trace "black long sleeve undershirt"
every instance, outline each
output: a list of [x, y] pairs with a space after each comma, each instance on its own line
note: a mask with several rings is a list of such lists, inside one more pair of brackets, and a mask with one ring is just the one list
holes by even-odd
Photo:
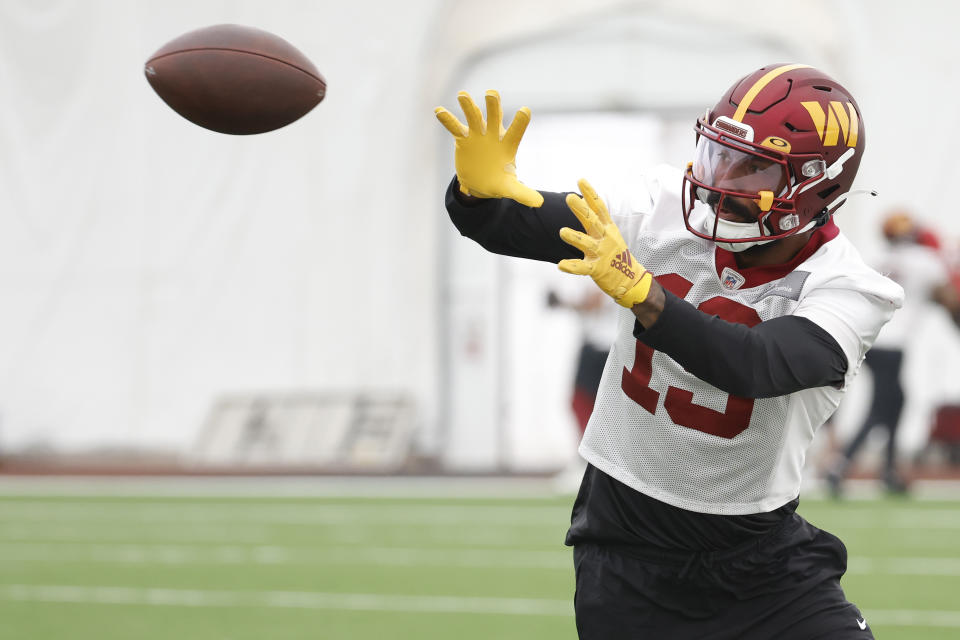
[[492, 253], [556, 263], [563, 259], [583, 257], [583, 253], [561, 240], [559, 232], [563, 226], [583, 231], [582, 225], [565, 203], [566, 193], [539, 191], [544, 198], [544, 204], [536, 209], [505, 198], [480, 199], [469, 205], [462, 203], [458, 198], [459, 182], [454, 178], [446, 192], [446, 207], [453, 223], [462, 235], [473, 240]]
[[727, 321], [697, 310], [693, 305], [666, 290], [664, 309], [657, 322], [645, 330], [638, 321], [634, 327], [634, 336], [642, 342], [670, 356], [693, 375], [728, 393], [749, 398], [777, 397], [805, 389], [826, 386], [842, 386], [847, 368], [846, 357], [836, 340], [823, 329], [807, 318], [789, 315], [762, 322], [753, 327]]
[[[752, 328], [703, 313], [687, 302], [666, 291], [665, 306], [657, 322], [645, 330], [637, 322], [634, 333], [636, 338], [671, 357], [693, 375], [728, 393], [755, 398], [781, 396], [807, 388], [842, 385], [847, 367], [846, 355], [832, 336], [810, 320], [797, 316], [783, 316], [760, 323]], [[554, 262], [567, 258], [581, 258], [583, 253], [559, 239], [559, 229], [566, 226], [582, 231], [580, 223], [565, 204], [566, 193], [540, 192], [545, 200], [540, 208], [531, 208], [508, 199], [484, 199], [467, 205], [456, 196], [459, 185], [454, 177], [447, 191], [446, 206], [452, 221], [461, 234], [474, 240], [489, 251], [504, 255]]]

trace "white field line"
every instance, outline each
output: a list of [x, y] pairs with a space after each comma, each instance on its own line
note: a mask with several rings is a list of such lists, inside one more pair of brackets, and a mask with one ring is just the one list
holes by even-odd
[[[0, 600], [24, 602], [223, 608], [249, 607], [391, 612], [445, 614], [531, 615], [569, 617], [573, 614], [572, 601], [555, 599], [396, 595], [392, 594], [359, 594], [277, 591], [255, 591], [251, 592], [212, 590], [113, 587], [99, 586], [91, 587], [11, 584], [0, 586]], [[864, 615], [872, 625], [889, 626], [960, 628], [960, 611], [920, 610], [865, 610]]]
[[[535, 477], [494, 476], [490, 477], [433, 476], [414, 477], [404, 476], [378, 477], [336, 476], [309, 477], [261, 476], [127, 476], [119, 480], [114, 476], [66, 476], [0, 475], [0, 495], [19, 496], [79, 496], [170, 497], [214, 497], [228, 499], [244, 499], [254, 497], [355, 497], [432, 498], [453, 497], [459, 499], [490, 498], [537, 499], [558, 495], [551, 476]], [[960, 493], [960, 482], [947, 480], [918, 480], [913, 483], [911, 497], [915, 500], [956, 500]], [[857, 502], [883, 495], [882, 483], [871, 480], [848, 480], [850, 499]], [[802, 494], [806, 496], [826, 495], [816, 482], [811, 482]]]
[[19, 496], [108, 496], [173, 498], [178, 497], [212, 497], [228, 499], [299, 497], [455, 498], [467, 500], [481, 498], [540, 499], [557, 495], [552, 478], [548, 476], [537, 478], [501, 476], [487, 477], [430, 476], [418, 477], [393, 476], [387, 477], [327, 476], [319, 477], [231, 476], [152, 476], [132, 476], [119, 479], [109, 476], [7, 476], [0, 476], [0, 495]]
[[440, 613], [561, 616], [571, 616], [573, 611], [572, 600], [517, 598], [435, 596], [419, 596], [388, 594], [359, 594], [276, 591], [236, 591], [113, 587], [86, 587], [51, 585], [28, 585], [15, 584], [0, 586], [0, 599], [14, 601], [130, 605], [202, 607], [248, 607]]
[[[0, 542], [26, 542], [101, 543], [106, 542], [135, 544], [142, 543], [180, 543], [211, 542], [225, 544], [272, 544], [276, 539], [276, 532], [257, 525], [224, 526], [162, 523], [148, 525], [119, 522], [102, 524], [88, 521], [79, 524], [69, 523], [52, 524], [35, 522], [18, 524], [0, 524]], [[343, 546], [380, 545], [386, 539], [397, 545], [433, 543], [438, 547], [469, 546], [495, 549], [517, 546], [516, 536], [504, 534], [502, 528], [493, 526], [446, 529], [426, 526], [418, 529], [397, 527], [385, 532], [382, 527], [351, 527], [319, 528], [314, 532], [314, 539], [321, 538], [323, 543]], [[538, 535], [530, 539], [536, 546], [542, 546], [543, 536]], [[562, 530], [550, 539], [560, 543], [563, 537]]]
[[[275, 504], [263, 503], [248, 505], [229, 502], [193, 503], [152, 501], [146, 503], [118, 502], [86, 502], [69, 499], [28, 502], [0, 499], [0, 519], [22, 521], [94, 520], [100, 522], [110, 520], [148, 522], [222, 522], [229, 521], [277, 524], [329, 525], [348, 524], [431, 525], [490, 525], [515, 527], [564, 526], [569, 522], [570, 507], [565, 505], [546, 505], [394, 504], [372, 503], [330, 504], [305, 502], [301, 504]], [[867, 514], [857, 517], [848, 512], [829, 515], [831, 529], [960, 529], [960, 508], [914, 509], [889, 509], [882, 514]]]
[[[550, 551], [513, 549], [451, 549], [396, 547], [333, 547], [313, 548], [273, 545], [242, 546], [236, 545], [220, 545], [212, 546], [128, 544], [85, 544], [79, 543], [49, 544], [25, 542], [0, 542], [0, 560], [12, 563], [94, 563], [148, 565], [228, 565], [353, 566], [362, 565], [412, 567], [422, 566], [476, 568], [486, 567], [566, 571], [572, 568], [571, 552], [567, 550]], [[904, 575], [960, 577], [960, 557], [903, 557], [895, 558], [854, 556], [849, 559], [848, 573], [858, 575]]]
[[848, 574], [920, 575], [925, 576], [960, 576], [960, 558], [940, 557], [913, 557], [875, 558], [854, 556], [848, 560]]
[[890, 627], [924, 627], [947, 628], [960, 628], [960, 611], [922, 610], [865, 610], [863, 614], [868, 623], [872, 626], [876, 625]]
[[42, 521], [112, 520], [148, 522], [220, 522], [231, 521], [267, 524], [377, 524], [429, 526], [448, 525], [544, 526], [566, 526], [569, 522], [570, 508], [566, 506], [480, 505], [475, 506], [453, 505], [351, 504], [270, 504], [242, 505], [234, 503], [197, 504], [193, 503], [86, 503], [74, 501], [46, 501], [26, 503], [0, 500], [0, 518], [17, 521], [35, 520]]
[[0, 559], [7, 563], [93, 563], [151, 565], [240, 565], [341, 566], [373, 565], [378, 566], [417, 567], [425, 566], [471, 568], [501, 568], [572, 571], [571, 551], [547, 551], [468, 549], [435, 549], [398, 547], [360, 548], [341, 547], [301, 548], [267, 545], [247, 547], [239, 546], [205, 546], [121, 544], [41, 544], [27, 543], [0, 543]]
[[158, 539], [160, 541], [218, 542], [255, 543], [271, 539], [271, 533], [266, 528], [254, 525], [245, 525], [241, 527], [227, 527], [211, 525], [196, 525], [188, 523], [177, 525], [170, 523], [133, 527], [123, 523], [98, 525], [92, 522], [78, 524], [70, 523], [52, 525], [39, 523], [22, 523], [0, 524], [0, 541], [58, 541], [73, 542], [84, 541], [97, 542], [112, 541], [121, 542], [134, 537], [138, 541]]
[[853, 529], [868, 529], [872, 530], [895, 529], [943, 529], [947, 530], [960, 529], [960, 508], [954, 509], [928, 509], [920, 508], [918, 509], [892, 509], [881, 512], [868, 513], [857, 515], [850, 512], [825, 514], [820, 514], [811, 522], [816, 525], [820, 522], [829, 522], [828, 530]]

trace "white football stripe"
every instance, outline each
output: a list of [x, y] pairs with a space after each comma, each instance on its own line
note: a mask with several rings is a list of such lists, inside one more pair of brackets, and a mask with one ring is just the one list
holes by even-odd
[[571, 570], [573, 566], [570, 550], [545, 551], [512, 549], [449, 549], [394, 547], [326, 547], [321, 549], [270, 545], [248, 546], [226, 545], [210, 546], [119, 544], [50, 544], [26, 542], [18, 543], [0, 543], [0, 558], [7, 562], [82, 562], [157, 565], [233, 565], [349, 565], [466, 567], [471, 568], [498, 567], [502, 568]]
[[450, 525], [478, 525], [522, 527], [552, 527], [568, 525], [570, 507], [566, 506], [518, 505], [449, 505], [360, 503], [346, 504], [271, 504], [246, 505], [233, 503], [195, 504], [161, 502], [139, 503], [79, 503], [75, 501], [0, 502], [0, 512], [4, 517], [18, 522], [31, 521], [120, 521], [126, 524], [162, 522], [253, 522], [263, 524], [305, 524], [309, 525], [378, 524], [425, 526]]
[[869, 625], [892, 626], [939, 627], [944, 628], [960, 628], [960, 611], [920, 610], [863, 610], [864, 617]]
[[894, 557], [874, 558], [854, 556], [848, 560], [848, 573], [855, 574], [925, 575], [960, 576], [960, 559], [947, 557]]
[[[543, 550], [464, 548], [449, 549], [404, 547], [363, 547], [335, 546], [316, 548], [276, 545], [198, 545], [122, 543], [105, 544], [76, 542], [50, 544], [27, 541], [15, 542], [0, 542], [0, 558], [8, 562], [92, 562], [97, 563], [179, 565], [198, 564], [205, 565], [376, 565], [380, 566], [497, 567], [521, 569], [567, 570], [572, 568], [571, 550], [567, 549]], [[948, 557], [901, 557], [897, 558], [853, 556], [849, 560], [847, 573], [862, 575], [895, 575], [960, 576], [960, 559]]]
[[[141, 588], [98, 586], [34, 585], [13, 584], [0, 586], [0, 600], [30, 602], [199, 607], [245, 607], [380, 611], [512, 615], [573, 616], [572, 601], [553, 599], [437, 596], [414, 596], [387, 594], [359, 594], [277, 591], [254, 591], [250, 592], [215, 590]], [[870, 625], [960, 628], [960, 611], [924, 610], [865, 610], [864, 615]]]
[[[142, 542], [189, 543], [193, 542], [248, 543], [271, 544], [276, 538], [275, 530], [255, 524], [244, 524], [237, 526], [162, 523], [133, 525], [123, 522], [102, 524], [91, 522], [49, 524], [37, 522], [0, 524], [0, 542], [34, 541], [88, 543], [107, 542], [136, 544]], [[405, 541], [419, 543], [434, 543], [441, 548], [455, 545], [491, 548], [516, 546], [515, 536], [503, 535], [503, 528], [495, 525], [446, 528], [426, 526], [422, 528], [393, 527], [388, 535], [396, 545]], [[354, 546], [382, 544], [384, 536], [382, 528], [350, 526], [318, 529], [312, 532], [315, 542], [318, 536], [322, 536], [322, 543]], [[563, 530], [554, 530], [553, 540], [560, 540]], [[534, 544], [542, 541], [543, 536], [537, 535], [531, 538]]]
[[0, 478], [0, 496], [124, 496], [170, 498], [183, 497], [213, 497], [229, 499], [259, 497], [276, 498], [331, 497], [365, 497], [434, 498], [451, 497], [459, 500], [472, 498], [538, 498], [555, 495], [551, 476], [529, 478], [432, 476], [412, 477], [393, 476], [387, 477], [330, 476], [319, 477], [232, 476], [183, 476], [125, 477], [121, 483], [111, 476], [27, 476], [5, 475]]
[[386, 594], [359, 594], [276, 591], [237, 591], [113, 587], [100, 586], [90, 587], [55, 585], [33, 585], [14, 584], [0, 586], [0, 599], [15, 601], [199, 607], [249, 607], [384, 611], [435, 613], [460, 613], [558, 616], [571, 616], [573, 611], [572, 600], [516, 598], [435, 596], [417, 596]]

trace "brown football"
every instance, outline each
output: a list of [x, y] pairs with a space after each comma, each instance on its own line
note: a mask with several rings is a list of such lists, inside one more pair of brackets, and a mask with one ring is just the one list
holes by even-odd
[[302, 117], [325, 97], [326, 82], [312, 62], [291, 44], [279, 37], [263, 30], [239, 25], [224, 24], [207, 27], [189, 32], [167, 43], [147, 60], [144, 70], [147, 80], [156, 92], [172, 109], [191, 122], [214, 131], [231, 134], [256, 134], [278, 129]]

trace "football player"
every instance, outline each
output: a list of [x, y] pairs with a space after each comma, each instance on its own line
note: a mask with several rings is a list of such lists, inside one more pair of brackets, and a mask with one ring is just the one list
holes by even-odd
[[902, 303], [902, 288], [869, 268], [832, 219], [848, 196], [864, 151], [865, 131], [859, 107], [847, 89], [819, 70], [797, 63], [765, 66], [737, 81], [696, 123], [695, 159], [683, 170], [661, 167], [625, 186], [623, 193], [599, 195], [582, 179], [577, 193], [539, 192], [517, 181], [514, 155], [531, 116], [524, 107], [505, 130], [498, 93], [486, 94], [486, 119], [467, 93], [458, 94], [466, 125], [442, 107], [435, 114], [454, 137], [456, 175], [446, 193], [446, 207], [458, 231], [495, 253], [555, 262], [566, 272], [587, 275], [623, 308], [594, 409], [579, 450], [588, 463], [574, 506], [566, 543], [574, 547], [576, 625], [581, 638], [872, 639], [868, 623], [839, 586], [847, 564], [842, 541], [796, 515], [804, 454], [818, 427], [834, 411], [880, 329]]

